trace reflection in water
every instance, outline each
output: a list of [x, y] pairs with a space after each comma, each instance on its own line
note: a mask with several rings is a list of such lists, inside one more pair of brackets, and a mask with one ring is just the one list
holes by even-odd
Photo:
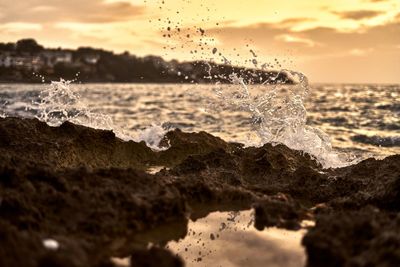
[[187, 235], [183, 240], [169, 242], [166, 247], [175, 252], [184, 259], [186, 266], [219, 266], [223, 267], [244, 266], [279, 266], [292, 267], [305, 265], [305, 252], [300, 242], [306, 230], [294, 231], [272, 228], [262, 231], [256, 230], [253, 225], [253, 218], [251, 210], [241, 212], [213, 212], [204, 218], [189, 222]]
[[131, 261], [130, 257], [123, 258], [113, 257], [109, 260], [111, 260], [111, 262], [114, 266], [121, 267], [129, 267], [131, 265]]

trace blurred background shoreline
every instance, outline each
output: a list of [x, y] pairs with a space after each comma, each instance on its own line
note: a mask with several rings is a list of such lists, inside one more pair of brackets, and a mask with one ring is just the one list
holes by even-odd
[[59, 48], [55, 49], [45, 48], [33, 39], [22, 39], [14, 43], [0, 43], [0, 83], [38, 83], [46, 81], [69, 80], [75, 80], [86, 83], [218, 83], [229, 83], [229, 75], [236, 72], [246, 83], [259, 84], [266, 82], [269, 84], [282, 83], [288, 84], [293, 82], [284, 74], [279, 71], [235, 66], [228, 64], [219, 64], [209, 61], [200, 61], [180, 62], [176, 60], [165, 61], [162, 57], [150, 55], [143, 57], [138, 57], [128, 52], [117, 54], [111, 51], [88, 47], [81, 47], [75, 50]]

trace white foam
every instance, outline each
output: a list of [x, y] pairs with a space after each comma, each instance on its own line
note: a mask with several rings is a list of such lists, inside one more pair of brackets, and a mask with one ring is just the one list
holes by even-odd
[[168, 131], [158, 125], [152, 125], [152, 126], [141, 131], [139, 131], [138, 136], [136, 139], [137, 142], [144, 141], [147, 145], [149, 147], [157, 151], [167, 150], [170, 146], [168, 142], [168, 146], [164, 147], [159, 147], [160, 142], [164, 137], [167, 132]]

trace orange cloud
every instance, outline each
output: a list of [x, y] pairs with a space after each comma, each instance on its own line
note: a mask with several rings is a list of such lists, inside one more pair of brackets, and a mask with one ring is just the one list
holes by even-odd
[[380, 15], [384, 12], [379, 11], [369, 10], [361, 10], [357, 11], [349, 11], [338, 12], [336, 11], [331, 13], [333, 13], [344, 19], [358, 20], [369, 19]]
[[54, 3], [44, 0], [25, 0], [23, 1], [10, 1], [3, 4], [3, 9], [7, 10], [7, 13], [0, 17], [0, 22], [5, 23], [19, 21], [29, 23], [45, 23], [68, 22], [106, 23], [112, 22], [125, 21], [133, 18], [144, 13], [144, 6], [136, 6], [124, 1], [116, 2], [105, 2], [101, 0], [88, 0], [82, 1], [78, 0], [60, 1], [55, 1], [58, 3]]
[[240, 27], [225, 27], [219, 31], [215, 29], [210, 29], [206, 32], [216, 36], [221, 41], [222, 45], [238, 44], [243, 39], [252, 40], [255, 45], [259, 48], [261, 54], [277, 54], [281, 51], [295, 51], [298, 56], [302, 58], [306, 58], [341, 57], [345, 55], [361, 56], [365, 56], [369, 53], [386, 55], [391, 54], [393, 62], [400, 62], [400, 51], [391, 49], [400, 45], [400, 22], [393, 22], [387, 24], [368, 27], [361, 31], [348, 31], [344, 32], [330, 27], [319, 27], [298, 31], [294, 31], [290, 27], [279, 24], [266, 23], [262, 23]]
[[279, 24], [282, 26], [294, 26], [300, 23], [308, 22], [313, 21], [315, 21], [315, 19], [311, 18], [290, 18], [288, 19], [282, 20]]

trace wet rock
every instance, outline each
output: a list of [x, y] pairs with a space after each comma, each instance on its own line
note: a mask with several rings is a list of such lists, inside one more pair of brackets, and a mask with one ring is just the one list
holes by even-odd
[[300, 204], [296, 202], [290, 197], [283, 194], [278, 194], [275, 196], [269, 197], [265, 199], [259, 201], [253, 205], [255, 213], [255, 228], [261, 231], [266, 227], [276, 226], [282, 228], [290, 230], [297, 230], [301, 228], [301, 222], [306, 219], [310, 219], [307, 216], [307, 210], [300, 205]]
[[[308, 155], [282, 145], [245, 148], [239, 144], [226, 142], [205, 132], [187, 133], [177, 130], [168, 133], [161, 146], [171, 145], [169, 149], [159, 152], [153, 151], [142, 142], [124, 142], [109, 132], [66, 123], [58, 127], [51, 127], [34, 119], [0, 118], [0, 251], [0, 266], [110, 266], [110, 257], [136, 255], [142, 260], [152, 260], [152, 264], [158, 263], [179, 264], [169, 253], [161, 249], [146, 250], [149, 242], [162, 247], [168, 240], [182, 238], [187, 232], [187, 213], [192, 219], [201, 218], [213, 211], [234, 211], [255, 207], [255, 225], [259, 230], [274, 226], [299, 230], [301, 220], [317, 217], [317, 225], [311, 230], [303, 242], [309, 257], [309, 266], [321, 266], [323, 259], [334, 266], [397, 266], [399, 244], [396, 239], [400, 193], [400, 155], [391, 156], [381, 160], [369, 159], [352, 166], [338, 169], [325, 169]], [[60, 243], [59, 249], [49, 250], [43, 246], [43, 240], [51, 238]], [[168, 166], [155, 174], [144, 173], [150, 166]], [[177, 226], [160, 231], [155, 236], [147, 233], [176, 223]]]
[[[43, 251], [42, 239], [51, 237], [60, 242], [60, 250], [55, 251], [43, 258], [36, 255], [32, 258], [15, 256], [21, 264], [17, 265], [12, 265], [12, 260], [0, 266], [27, 266], [32, 262], [32, 266], [84, 266], [94, 266], [99, 262], [104, 262], [115, 253], [128, 253], [135, 244], [130, 237], [159, 225], [177, 221], [186, 221], [187, 208], [183, 198], [177, 189], [168, 186], [166, 182], [144, 173], [130, 169], [126, 170], [107, 169], [90, 172], [85, 169], [75, 169], [54, 172], [48, 169], [38, 169], [38, 167], [20, 165], [19, 169], [11, 172], [0, 165], [0, 195], [2, 200], [0, 207], [0, 222], [6, 224], [13, 225], [18, 238], [11, 238], [11, 242], [15, 242], [14, 249], [19, 252], [20, 248], [31, 243], [35, 244], [34, 249], [26, 248], [34, 253]], [[10, 245], [1, 241], [0, 249], [7, 255]], [[66, 244], [87, 244], [76, 249], [74, 245], [66, 246]]]
[[161, 140], [160, 145], [162, 147], [170, 147], [168, 150], [160, 152], [157, 158], [159, 162], [170, 165], [179, 163], [185, 159], [190, 155], [207, 154], [213, 151], [221, 149], [229, 149], [229, 144], [217, 137], [215, 137], [205, 132], [193, 133], [186, 133], [176, 128], [175, 130], [168, 132], [163, 140]]
[[327, 214], [317, 217], [316, 226], [307, 233], [303, 240], [303, 244], [306, 248], [307, 256], [307, 266], [311, 267], [316, 266], [355, 266], [359, 267], [374, 266], [398, 266], [400, 262], [400, 239], [399, 235], [400, 227], [400, 218], [399, 214], [387, 213], [370, 207], [357, 211], [343, 212]]
[[17, 167], [20, 162], [30, 162], [34, 164], [47, 165], [52, 169], [71, 168], [85, 167], [90, 169], [111, 167], [124, 168], [135, 167], [141, 170], [151, 159], [152, 151], [144, 143], [124, 142], [115, 137], [114, 133], [110, 131], [102, 131], [80, 126], [67, 122], [63, 123], [60, 127], [49, 127], [46, 124], [35, 119], [27, 119], [7, 118], [1, 120], [0, 127], [0, 139], [8, 142], [0, 142], [0, 152], [3, 155], [2, 160], [8, 160], [10, 165]]
[[138, 250], [133, 251], [131, 255], [131, 267], [144, 267], [142, 266], [151, 267], [183, 267], [184, 265], [183, 261], [177, 256], [175, 256], [168, 250], [156, 247], [151, 247], [150, 249], [146, 249]]
[[330, 204], [335, 210], [346, 209], [358, 209], [368, 205], [372, 205], [384, 210], [400, 212], [399, 198], [400, 192], [399, 182], [400, 184], [400, 155], [394, 155], [388, 157], [383, 160], [369, 159], [363, 161], [355, 165], [344, 168], [333, 170], [329, 173], [335, 184], [334, 188], [336, 195], [330, 197]]

